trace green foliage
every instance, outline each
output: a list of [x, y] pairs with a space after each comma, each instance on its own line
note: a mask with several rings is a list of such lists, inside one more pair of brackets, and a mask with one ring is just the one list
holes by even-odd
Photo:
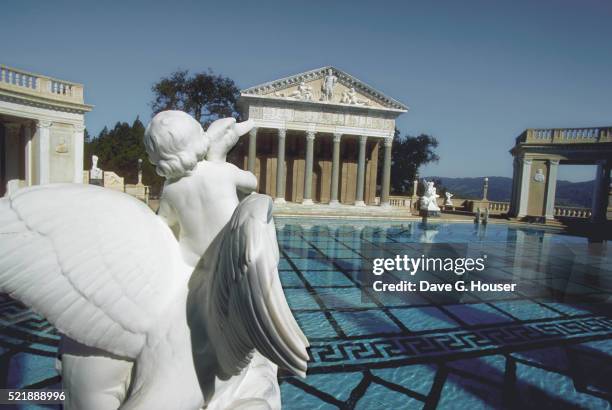
[[186, 111], [205, 126], [219, 118], [234, 116], [238, 119], [239, 115], [236, 104], [239, 94], [239, 90], [232, 79], [214, 73], [210, 70], [190, 75], [187, 70], [180, 70], [162, 78], [151, 87], [155, 97], [150, 105], [154, 113], [171, 109]]
[[138, 117], [131, 125], [125, 122], [117, 122], [114, 128], [110, 130], [106, 127], [101, 131], [97, 138], [91, 140], [87, 138], [85, 144], [85, 169], [91, 169], [91, 156], [96, 154], [99, 158], [98, 165], [101, 169], [114, 172], [124, 178], [125, 183], [137, 183], [138, 169], [138, 159], [143, 159], [143, 183], [150, 186], [152, 195], [159, 194], [164, 180], [156, 174], [154, 166], [149, 163], [146, 151], [143, 142], [145, 127]]
[[[436, 138], [430, 135], [422, 134], [416, 136], [405, 135], [400, 137], [400, 131], [396, 128], [392, 149], [391, 182], [391, 192], [394, 194], [412, 194], [413, 185], [413, 181], [418, 171], [419, 167], [431, 162], [437, 162], [439, 158], [435, 151], [439, 144]], [[379, 170], [378, 175], [382, 175], [384, 149], [380, 149], [379, 154]]]

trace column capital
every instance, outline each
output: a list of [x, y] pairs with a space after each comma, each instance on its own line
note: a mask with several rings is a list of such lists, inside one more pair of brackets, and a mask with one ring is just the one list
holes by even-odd
[[359, 137], [359, 140], [360, 144], [366, 144], [368, 137], [363, 135]]
[[38, 120], [36, 123], [36, 127], [39, 128], [50, 128], [53, 124], [53, 122], [46, 120]]
[[547, 160], [548, 164], [554, 166], [558, 166], [560, 162], [560, 160], [558, 159], [551, 159]]
[[254, 136], [256, 135], [258, 131], [258, 127], [254, 127], [249, 131], [249, 135], [253, 135]]
[[84, 124], [75, 124], [73, 125], [74, 131], [79, 132], [83, 132], [85, 129], [86, 128]]
[[281, 138], [285, 138], [286, 136], [287, 129], [285, 128], [279, 128], [277, 129], [278, 133], [278, 137]]
[[387, 147], [391, 147], [393, 142], [393, 139], [391, 138], [384, 138], [384, 146]]
[[341, 133], [334, 133], [333, 136], [333, 142], [336, 143], [340, 143], [343, 134]]
[[532, 161], [532, 159], [530, 158], [525, 158], [523, 157], [518, 160], [523, 164], [531, 165]]
[[312, 141], [314, 141], [316, 134], [316, 132], [314, 131], [306, 131], [306, 136], [307, 140]]

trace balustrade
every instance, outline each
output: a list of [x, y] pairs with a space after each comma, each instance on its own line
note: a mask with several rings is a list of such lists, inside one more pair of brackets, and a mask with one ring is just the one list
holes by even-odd
[[555, 207], [554, 216], [562, 217], [581, 218], [591, 218], [591, 209], [587, 208], [573, 207]]
[[30, 73], [20, 70], [0, 65], [0, 87], [4, 87], [11, 90], [18, 90], [24, 93], [34, 95], [41, 95], [49, 98], [72, 101], [79, 103], [83, 103], [83, 89], [82, 85]]
[[544, 129], [528, 129], [521, 134], [518, 138], [519, 142], [546, 143], [588, 143], [608, 141], [612, 140], [612, 127], [593, 127], [589, 128], [568, 128], [558, 129], [554, 128]]

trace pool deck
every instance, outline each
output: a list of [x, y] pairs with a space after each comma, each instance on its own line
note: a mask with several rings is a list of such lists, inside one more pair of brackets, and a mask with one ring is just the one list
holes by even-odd
[[[340, 219], [355, 220], [407, 221], [421, 221], [422, 217], [411, 210], [406, 208], [372, 206], [370, 205], [365, 206], [343, 205], [331, 206], [327, 204], [319, 204], [307, 205], [292, 203], [286, 203], [284, 204], [274, 204], [273, 214], [275, 217], [290, 218]], [[514, 219], [508, 219], [504, 218], [499, 215], [490, 215], [489, 223], [501, 223], [520, 226], [527, 226], [548, 229], [564, 229], [563, 225], [557, 221], [545, 224], [529, 223], [524, 222]], [[453, 222], [472, 223], [474, 220], [474, 215], [467, 212], [450, 212], [442, 211], [438, 217], [430, 217], [429, 222]]]

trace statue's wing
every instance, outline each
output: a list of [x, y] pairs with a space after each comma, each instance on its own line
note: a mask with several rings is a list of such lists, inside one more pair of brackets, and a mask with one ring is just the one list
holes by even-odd
[[62, 184], [26, 188], [0, 200], [0, 291], [26, 304], [45, 317], [61, 332], [86, 345], [102, 349], [124, 357], [135, 358], [145, 342], [146, 334], [163, 311], [181, 280], [176, 277], [178, 246], [170, 231], [156, 215], [143, 203], [125, 194], [89, 185]]
[[278, 365], [300, 376], [305, 377], [308, 358], [306, 350], [308, 342], [292, 315], [284, 295], [278, 275], [279, 252], [273, 219], [271, 198], [265, 195], [253, 194], [243, 200], [236, 209], [230, 221], [206, 252], [191, 277], [188, 304], [188, 320], [191, 330], [195, 364], [203, 391], [207, 396], [215, 375], [223, 379], [236, 375], [249, 363], [251, 351], [255, 349]]

